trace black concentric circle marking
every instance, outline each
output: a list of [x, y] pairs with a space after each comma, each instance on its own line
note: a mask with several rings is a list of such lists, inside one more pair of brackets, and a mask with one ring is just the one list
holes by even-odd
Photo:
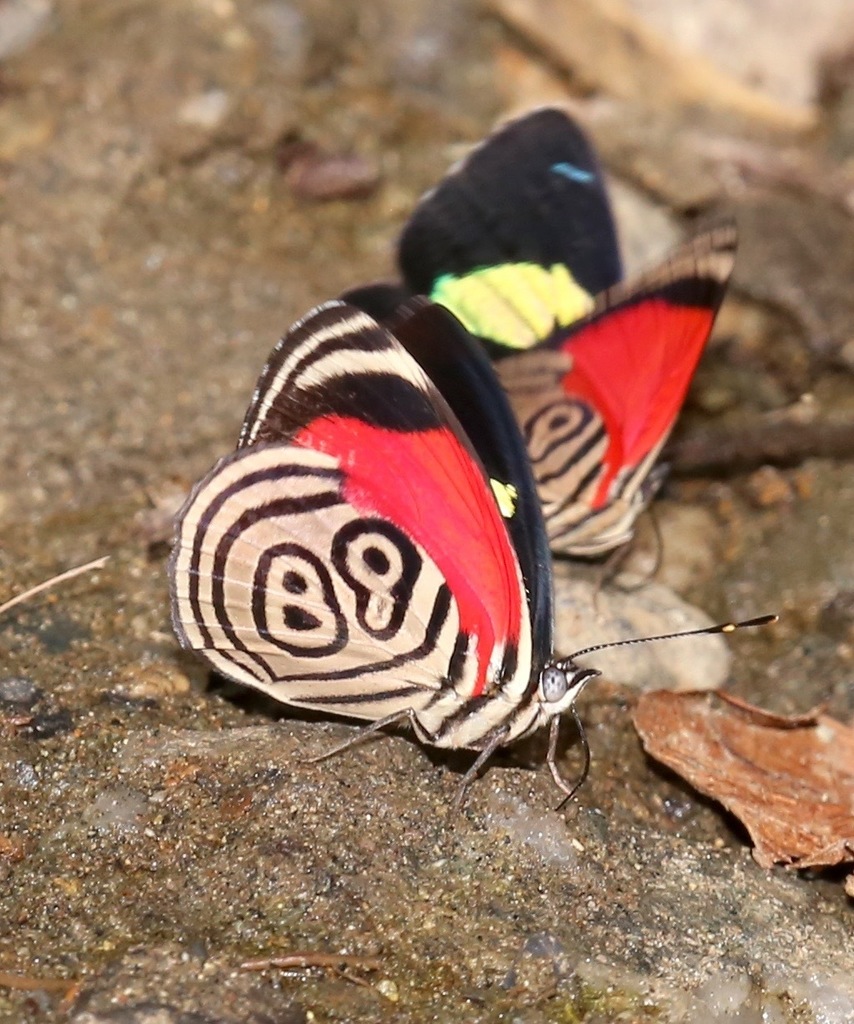
[[413, 542], [397, 527], [387, 521], [375, 519], [358, 519], [347, 524], [338, 531], [332, 543], [332, 562], [335, 569], [355, 595], [357, 619], [361, 627], [376, 640], [389, 640], [399, 631], [409, 609], [415, 584], [421, 571], [422, 559]]

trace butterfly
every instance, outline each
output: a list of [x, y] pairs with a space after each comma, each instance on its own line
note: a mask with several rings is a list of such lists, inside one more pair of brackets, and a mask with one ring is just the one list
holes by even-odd
[[600, 555], [630, 540], [636, 519], [660, 487], [667, 469], [655, 465], [685, 398], [693, 373], [710, 333], [734, 263], [736, 232], [733, 223], [722, 223], [688, 241], [659, 266], [630, 281], [623, 281], [616, 231], [601, 170], [592, 147], [578, 126], [561, 109], [543, 108], [501, 127], [420, 201], [402, 232], [397, 251], [403, 285], [373, 285], [351, 290], [343, 297], [386, 322], [409, 294], [422, 293], [451, 310], [493, 358], [528, 449], [552, 551], [583, 557]]
[[[525, 445], [487, 355], [450, 312], [424, 299], [414, 299], [396, 311], [394, 333], [357, 308], [336, 300], [318, 307], [291, 328], [275, 348], [261, 374], [243, 423], [236, 451], [219, 460], [193, 488], [176, 521], [176, 539], [169, 565], [173, 625], [181, 646], [202, 655], [216, 672], [289, 704], [368, 720], [368, 732], [408, 721], [420, 741], [443, 748], [466, 748], [478, 753], [459, 786], [457, 804], [494, 751], [549, 725], [546, 764], [567, 799], [586, 777], [590, 754], [573, 704], [597, 669], [578, 665], [576, 657], [639, 639], [594, 645], [563, 659], [554, 655], [552, 566], [543, 516]], [[571, 714], [583, 739], [584, 771], [572, 786], [562, 777], [556, 761], [562, 714]], [[732, 631], [736, 625], [724, 624], [679, 635]], [[759, 625], [774, 617], [766, 616], [737, 625]]]
[[[400, 312], [394, 334], [357, 308], [335, 301], [318, 307], [287, 331], [262, 371], [234, 452], [219, 461], [193, 489], [178, 517], [170, 573], [173, 624], [181, 645], [202, 655], [217, 672], [289, 704], [370, 720], [372, 729], [407, 720], [423, 743], [479, 752], [461, 784], [460, 795], [494, 751], [550, 723], [547, 763], [558, 786], [569, 796], [573, 790], [557, 770], [558, 722], [597, 671], [553, 655], [552, 572], [544, 521], [522, 439], [489, 360], [453, 316], [442, 308], [422, 300]], [[424, 368], [461, 384], [448, 390], [459, 417]]]

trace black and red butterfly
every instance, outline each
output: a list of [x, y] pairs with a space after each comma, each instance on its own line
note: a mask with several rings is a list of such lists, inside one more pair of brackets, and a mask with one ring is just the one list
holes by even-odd
[[659, 487], [664, 473], [655, 463], [676, 419], [721, 302], [733, 266], [736, 228], [728, 222], [696, 236], [649, 273], [624, 284], [615, 228], [601, 170], [589, 142], [571, 119], [559, 109], [544, 108], [518, 119], [491, 136], [419, 203], [400, 237], [399, 258], [404, 286], [378, 285], [353, 290], [344, 297], [384, 321], [410, 293], [423, 293], [452, 311], [493, 357], [527, 445], [553, 551], [582, 556], [601, 555], [629, 539], [636, 519]]
[[[553, 657], [552, 574], [544, 523], [522, 439], [489, 361], [456, 320], [442, 308], [422, 301], [400, 316], [395, 336], [357, 308], [336, 301], [319, 307], [294, 326], [274, 350], [259, 380], [234, 453], [222, 459], [194, 489], [181, 513], [170, 569], [174, 628], [183, 646], [201, 653], [217, 672], [296, 706], [321, 709], [382, 724], [408, 719], [420, 740], [437, 746], [481, 751], [464, 785], [495, 749], [552, 722], [548, 762], [559, 786], [569, 794], [555, 761], [558, 721], [596, 671]], [[423, 362], [440, 374], [447, 358], [465, 380], [464, 427], [425, 372]]]

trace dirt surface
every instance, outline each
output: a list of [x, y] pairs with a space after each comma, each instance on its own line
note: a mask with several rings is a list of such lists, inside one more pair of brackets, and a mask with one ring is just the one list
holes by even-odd
[[[852, 62], [832, 3], [824, 41], [810, 29], [812, 93], [760, 94], [779, 66], [725, 91], [725, 60], [699, 106], [663, 109], [659, 81], [654, 106], [590, 77], [582, 59], [544, 52], [501, 7], [542, 18], [542, 4], [304, 0], [3, 0], [0, 4], [0, 382], [0, 602], [64, 568], [109, 553], [106, 569], [68, 583], [0, 617], [0, 1021], [72, 1020], [76, 1022], [542, 1021], [847, 1022], [854, 1020], [852, 909], [837, 876], [758, 868], [742, 830], [718, 808], [645, 760], [629, 721], [635, 686], [728, 672], [737, 693], [785, 713], [820, 704], [847, 722], [854, 712], [854, 466], [843, 458], [818, 458], [828, 424], [850, 425], [854, 410]], [[390, 272], [394, 238], [416, 198], [505, 111], [559, 98], [570, 101], [615, 174], [621, 230], [637, 263], [699, 219], [727, 209], [738, 217], [743, 241], [734, 290], [695, 383], [678, 437], [744, 438], [747, 470], [674, 476], [658, 506], [664, 557], [653, 591], [589, 590], [587, 630], [612, 634], [657, 621], [661, 589], [723, 619], [781, 610], [781, 625], [730, 641], [731, 662], [682, 660], [671, 680], [663, 646], [637, 679], [615, 667], [581, 702], [594, 759], [591, 778], [569, 810], [557, 812], [539, 738], [497, 760], [459, 814], [451, 804], [467, 755], [444, 756], [394, 736], [314, 766], [305, 761], [353, 733], [347, 724], [305, 718], [208, 681], [204, 667], [180, 654], [169, 625], [165, 573], [169, 516], [178, 496], [232, 444], [255, 380], [271, 344], [296, 316], [345, 288]], [[558, 649], [579, 647], [577, 579], [596, 580], [600, 570], [560, 567]], [[300, 952], [348, 955], [343, 966], [241, 971], [244, 960]], [[761, 440], [776, 422], [796, 425], [801, 455], [766, 465]], [[648, 525], [624, 569], [623, 582], [647, 578], [655, 547]], [[576, 9], [607, 21], [619, 7], [584, 1]], [[566, 771], [580, 763], [567, 725]], [[727, 40], [707, 27], [690, 38]], [[676, 98], [682, 70], [668, 64]]]

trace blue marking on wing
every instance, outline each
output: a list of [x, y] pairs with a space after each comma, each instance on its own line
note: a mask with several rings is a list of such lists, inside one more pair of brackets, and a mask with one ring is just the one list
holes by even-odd
[[560, 162], [552, 165], [550, 169], [553, 172], [565, 177], [571, 181], [583, 184], [590, 184], [594, 182], [596, 178], [595, 173], [589, 171], [567, 162]]

